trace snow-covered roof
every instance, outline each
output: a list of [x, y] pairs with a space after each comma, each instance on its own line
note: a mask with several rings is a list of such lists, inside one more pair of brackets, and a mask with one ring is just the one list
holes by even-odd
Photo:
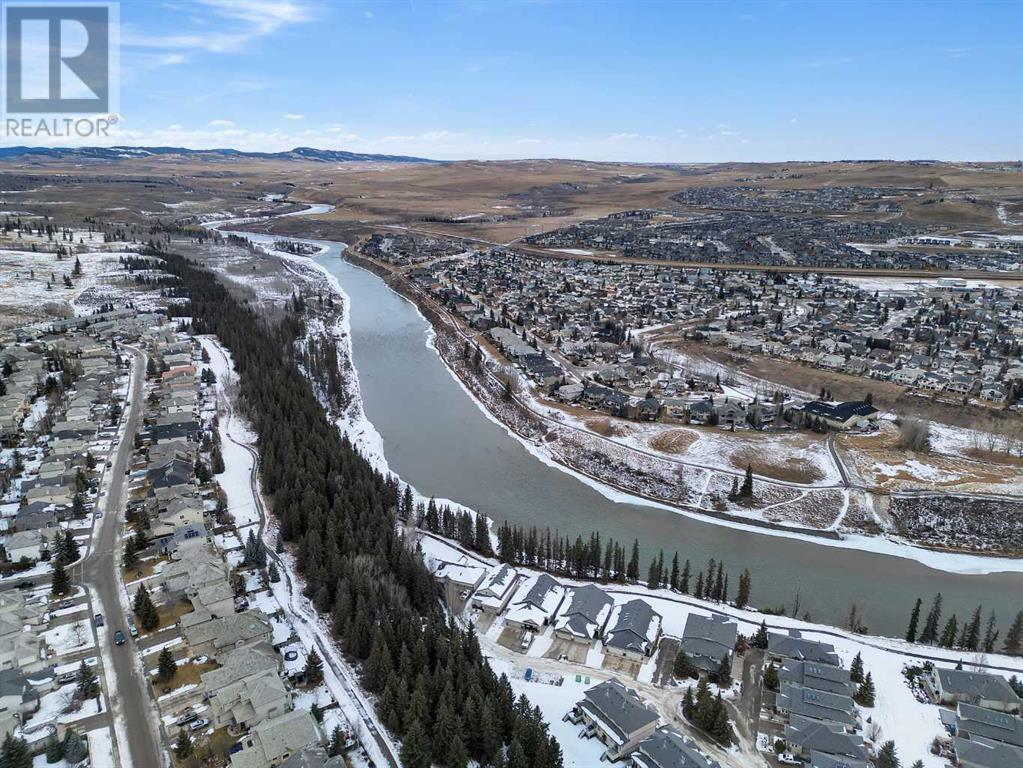
[[605, 635], [604, 644], [610, 647], [647, 655], [658, 636], [661, 624], [661, 617], [645, 600], [633, 599], [626, 603], [615, 606], [609, 621], [610, 628]]
[[565, 588], [547, 574], [541, 574], [526, 579], [515, 593], [506, 616], [506, 621], [522, 624], [532, 624], [538, 627], [542, 626], [553, 618], [565, 595]]
[[579, 638], [594, 639], [596, 633], [603, 629], [613, 606], [613, 601], [604, 591], [593, 585], [587, 585], [571, 590], [570, 600], [566, 609], [560, 613], [555, 622], [555, 629], [569, 632]]

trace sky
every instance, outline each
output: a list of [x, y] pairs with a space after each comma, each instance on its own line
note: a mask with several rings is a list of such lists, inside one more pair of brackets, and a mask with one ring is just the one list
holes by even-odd
[[1023, 0], [996, 2], [840, 2], [497, 2], [318, 2], [314, 0], [126, 0], [120, 4], [121, 72], [120, 121], [109, 143], [275, 151], [304, 146], [448, 159], [565, 157], [598, 160], [680, 162], [865, 159], [1018, 160], [1023, 156]]

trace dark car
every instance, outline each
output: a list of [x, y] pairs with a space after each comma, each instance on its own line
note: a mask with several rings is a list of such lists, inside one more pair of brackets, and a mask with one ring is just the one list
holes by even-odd
[[34, 588], [33, 582], [25, 580], [27, 581], [22, 581], [16, 586], [20, 590], [26, 590]]
[[96, 627], [100, 627], [104, 626], [104, 619], [102, 613], [97, 613], [94, 618], [94, 623]]
[[124, 634], [121, 630], [117, 630], [114, 634], [114, 641], [116, 645], [123, 645], [125, 642], [125, 638]]
[[177, 726], [184, 726], [196, 721], [198, 717], [197, 713], [193, 711], [189, 711], [175, 720], [174, 724]]

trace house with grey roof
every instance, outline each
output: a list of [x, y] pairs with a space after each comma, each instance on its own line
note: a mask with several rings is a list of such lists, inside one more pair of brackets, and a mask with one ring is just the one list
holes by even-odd
[[632, 768], [720, 768], [719, 764], [700, 751], [695, 742], [679, 733], [670, 726], [662, 726], [640, 743], [630, 757]]
[[313, 744], [305, 747], [280, 764], [280, 768], [345, 768], [347, 764], [343, 755], [338, 755], [330, 758], [323, 746], [318, 744]]
[[1019, 713], [1022, 703], [1019, 696], [1002, 675], [935, 667], [925, 678], [925, 687], [935, 703], [953, 705], [962, 702], [1002, 712]]
[[869, 754], [861, 735], [849, 733], [842, 723], [818, 720], [800, 715], [792, 715], [784, 731], [784, 738], [789, 751], [794, 755], [806, 757], [815, 753], [831, 755], [849, 759], [868, 760]]
[[636, 661], [643, 661], [653, 653], [661, 633], [662, 617], [646, 601], [637, 598], [614, 607], [608, 622], [608, 629], [604, 636], [605, 653], [616, 655]]
[[230, 768], [273, 768], [280, 765], [310, 744], [319, 743], [322, 739], [317, 723], [310, 713], [304, 710], [294, 710], [278, 717], [264, 721], [255, 726], [241, 742], [243, 748], [230, 756]]
[[250, 610], [245, 612], [213, 619], [184, 628], [182, 632], [193, 655], [212, 655], [235, 648], [250, 647], [262, 642], [270, 642], [272, 635], [272, 626], [263, 613], [257, 610]]
[[559, 613], [554, 623], [555, 634], [559, 637], [589, 646], [603, 632], [613, 607], [613, 601], [607, 593], [593, 585], [586, 585], [572, 590], [568, 599], [567, 607]]
[[19, 723], [24, 722], [25, 716], [37, 711], [39, 707], [39, 695], [22, 670], [16, 667], [0, 670], [0, 719], [5, 715], [11, 716]]
[[687, 618], [680, 647], [687, 655], [694, 666], [702, 673], [712, 674], [717, 671], [723, 659], [729, 658], [734, 648], [737, 636], [737, 624], [721, 614], [713, 614], [709, 617], [691, 613]]
[[624, 757], [642, 741], [653, 733], [659, 721], [658, 714], [644, 705], [635, 690], [628, 688], [613, 678], [585, 691], [584, 696], [563, 719], [576, 724], [584, 724], [585, 728], [580, 734], [580, 738], [598, 738], [606, 747], [601, 759], [613, 762]]
[[538, 632], [553, 620], [565, 596], [565, 588], [548, 574], [542, 573], [524, 581], [517, 590], [509, 605], [505, 620], [508, 625], [530, 631]]
[[868, 760], [829, 754], [817, 751], [810, 752], [809, 768], [871, 768], [871, 764]]
[[980, 737], [1018, 747], [1023, 747], [1023, 718], [1005, 713], [995, 711], [960, 702], [958, 706], [955, 728], [955, 736], [973, 739]]
[[787, 634], [769, 633], [768, 642], [768, 655], [779, 662], [787, 658], [811, 661], [837, 666], [841, 666], [841, 662], [832, 645], [803, 638], [799, 630], [791, 629]]
[[807, 688], [850, 696], [855, 694], [857, 687], [851, 680], [849, 670], [833, 665], [795, 659], [784, 659], [781, 666], [778, 670], [779, 681], [795, 683]]
[[791, 715], [798, 715], [808, 718], [823, 721], [832, 721], [853, 728], [858, 724], [859, 718], [853, 700], [847, 696], [816, 690], [788, 682], [781, 683], [775, 705], [777, 711]]
[[956, 764], [961, 768], [1018, 768], [1023, 765], [1023, 748], [1009, 744], [995, 741], [981, 737], [975, 737], [970, 739], [956, 738], [952, 741], [955, 752]]
[[513, 594], [518, 578], [518, 571], [508, 564], [503, 564], [486, 576], [482, 584], [472, 597], [472, 606], [488, 615], [496, 615], [505, 609]]

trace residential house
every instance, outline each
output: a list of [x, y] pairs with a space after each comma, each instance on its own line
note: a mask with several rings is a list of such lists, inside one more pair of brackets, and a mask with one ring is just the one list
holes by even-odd
[[778, 672], [779, 682], [792, 682], [807, 688], [839, 694], [852, 697], [858, 688], [851, 680], [849, 670], [834, 665], [788, 658], [783, 660], [782, 665]]
[[1023, 748], [981, 737], [974, 737], [970, 739], [957, 738], [953, 740], [957, 768], [1018, 768], [1023, 765]]
[[694, 741], [682, 735], [670, 726], [660, 726], [652, 735], [640, 742], [630, 757], [632, 768], [720, 768], [719, 764], [701, 752]]
[[804, 717], [821, 721], [830, 721], [841, 724], [853, 729], [858, 723], [858, 715], [853, 700], [848, 696], [803, 687], [794, 683], [785, 682], [780, 684], [779, 692], [776, 697], [775, 708], [780, 712], [792, 715], [800, 715]]
[[777, 662], [787, 659], [807, 660], [836, 666], [840, 666], [840, 660], [832, 645], [803, 638], [799, 630], [791, 629], [787, 634], [769, 633], [768, 655]]
[[961, 702], [1002, 712], [1019, 713], [1022, 702], [1019, 696], [1001, 675], [935, 667], [925, 679], [925, 685], [933, 700], [938, 704], [952, 705]]
[[656, 647], [661, 632], [662, 618], [646, 601], [637, 598], [615, 606], [608, 622], [609, 629], [604, 634], [604, 647], [606, 653], [641, 662], [651, 655]]
[[624, 757], [655, 731], [659, 718], [658, 714], [644, 705], [635, 691], [626, 687], [617, 680], [611, 679], [585, 691], [584, 696], [564, 718], [576, 724], [585, 723], [586, 729], [581, 736], [588, 738], [596, 737], [607, 747], [600, 758], [614, 762]]
[[680, 647], [687, 655], [692, 663], [701, 673], [712, 674], [717, 672], [723, 659], [728, 659], [733, 651], [737, 637], [737, 624], [721, 614], [713, 614], [708, 617], [690, 613], [687, 618]]
[[558, 637], [588, 646], [602, 634], [613, 607], [613, 601], [607, 593], [592, 584], [572, 589], [566, 608], [560, 612], [554, 623], [555, 633]]
[[251, 610], [240, 613], [210, 620], [183, 629], [183, 635], [193, 655], [216, 655], [232, 648], [250, 647], [263, 642], [269, 643], [272, 637], [272, 627], [266, 616], [261, 611]]
[[47, 547], [47, 540], [42, 530], [26, 530], [8, 534], [5, 538], [3, 544], [7, 560], [14, 563], [24, 560], [35, 562], [41, 559]]
[[814, 719], [793, 713], [785, 727], [784, 738], [789, 751], [796, 756], [808, 757], [815, 753], [819, 753], [852, 759], [867, 760], [870, 755], [860, 735], [849, 733], [844, 724]]
[[230, 756], [230, 768], [275, 768], [308, 745], [320, 742], [322, 738], [315, 720], [310, 713], [304, 710], [294, 710], [278, 717], [264, 721], [253, 727], [242, 741], [242, 749]]
[[984, 738], [1018, 747], [1023, 747], [1023, 717], [1016, 716], [964, 703], [959, 703], [955, 725], [955, 735], [969, 739]]
[[474, 608], [490, 615], [496, 615], [505, 609], [515, 591], [514, 587], [518, 579], [518, 571], [509, 565], [505, 564], [495, 569], [484, 580], [482, 584], [472, 596], [472, 604]]
[[510, 603], [506, 615], [506, 624], [533, 632], [539, 632], [553, 620], [565, 596], [565, 588], [548, 574], [540, 574], [528, 578], [520, 585]]

